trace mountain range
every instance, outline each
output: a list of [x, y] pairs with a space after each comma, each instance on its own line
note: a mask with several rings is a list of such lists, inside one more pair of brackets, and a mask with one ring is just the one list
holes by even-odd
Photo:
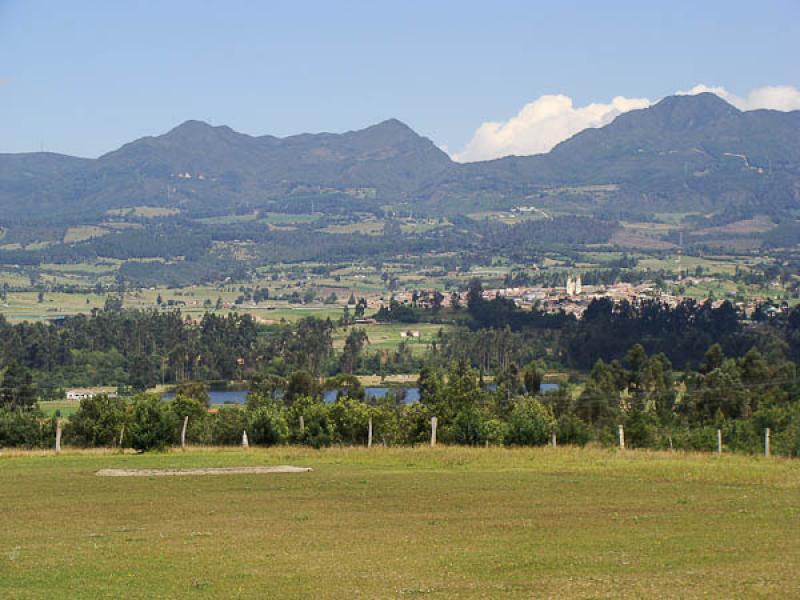
[[527, 203], [565, 209], [584, 205], [592, 210], [637, 211], [692, 210], [719, 211], [733, 207], [772, 212], [800, 208], [800, 112], [742, 111], [709, 93], [692, 96], [671, 96], [648, 108], [625, 113], [603, 128], [583, 130], [546, 154], [458, 164], [432, 142], [394, 118], [364, 129], [340, 134], [303, 134], [284, 138], [245, 135], [228, 128], [189, 120], [161, 136], [140, 138], [94, 160], [49, 153], [0, 154], [0, 224], [35, 222], [87, 222], [105, 215], [109, 210], [140, 206], [176, 209], [190, 216], [220, 215], [273, 206], [292, 207], [293, 203], [317, 199], [330, 206], [352, 202], [382, 206], [411, 206], [424, 212], [452, 214], [474, 208], [508, 208]]

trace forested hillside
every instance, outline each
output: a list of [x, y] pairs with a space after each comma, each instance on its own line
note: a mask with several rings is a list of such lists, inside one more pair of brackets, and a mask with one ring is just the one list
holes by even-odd
[[699, 204], [707, 209], [756, 204], [763, 209], [787, 209], [797, 205], [800, 176], [800, 112], [764, 111], [742, 112], [712, 94], [669, 97], [650, 108], [623, 114], [605, 128], [585, 130], [542, 156], [516, 157], [464, 165], [452, 162], [442, 150], [395, 119], [362, 130], [338, 134], [305, 134], [284, 138], [246, 136], [227, 127], [189, 121], [160, 136], [138, 139], [93, 161], [47, 154], [0, 155], [0, 205], [4, 222], [66, 222], [102, 216], [109, 210], [143, 205], [178, 209], [191, 216], [226, 215], [304, 199], [366, 201], [374, 206], [401, 203], [436, 214], [457, 214], [464, 201], [494, 207], [533, 193], [557, 192], [559, 186], [614, 185], [604, 202], [611, 208], [645, 200], [645, 208], [652, 210]]

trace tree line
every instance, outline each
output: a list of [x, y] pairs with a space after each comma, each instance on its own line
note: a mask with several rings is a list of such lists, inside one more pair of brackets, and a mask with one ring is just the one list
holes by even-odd
[[[316, 447], [366, 444], [371, 421], [375, 443], [390, 445], [428, 444], [431, 436], [431, 417], [438, 418], [438, 441], [449, 444], [526, 446], [545, 445], [555, 438], [559, 444], [615, 446], [618, 425], [623, 425], [627, 446], [636, 448], [710, 450], [717, 446], [716, 430], [721, 430], [727, 451], [761, 452], [764, 428], [771, 428], [774, 453], [790, 456], [800, 456], [800, 388], [792, 361], [773, 364], [754, 348], [741, 358], [727, 357], [717, 343], [708, 349], [699, 370], [676, 373], [664, 354], [648, 355], [641, 345], [631, 347], [622, 361], [597, 361], [585, 382], [576, 387], [566, 385], [555, 391], [541, 392], [542, 371], [535, 362], [519, 368], [514, 362], [497, 375], [492, 386], [487, 386], [480, 372], [464, 361], [454, 361], [445, 368], [434, 365], [423, 366], [418, 379], [419, 402], [405, 404], [401, 394], [389, 394], [380, 399], [368, 397], [357, 377], [344, 374], [322, 380], [306, 370], [296, 370], [287, 378], [267, 374], [252, 381], [246, 405], [210, 408], [207, 387], [197, 383], [179, 384], [176, 397], [168, 402], [153, 394], [141, 394], [131, 398], [100, 396], [84, 399], [64, 427], [64, 443], [82, 447], [130, 447], [140, 451], [164, 448], [179, 443], [185, 421], [187, 443], [209, 445], [241, 444], [244, 431], [253, 445], [301, 444]], [[3, 386], [0, 413], [0, 446], [51, 447], [57, 425], [32, 406], [23, 411]], [[336, 400], [326, 403], [324, 391], [336, 390]]]

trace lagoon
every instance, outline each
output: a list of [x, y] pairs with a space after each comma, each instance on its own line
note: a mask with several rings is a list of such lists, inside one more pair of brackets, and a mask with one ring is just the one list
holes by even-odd
[[[404, 404], [411, 404], [419, 401], [419, 391], [418, 387], [384, 386], [370, 386], [365, 388], [366, 398], [380, 399], [390, 394], [395, 394]], [[234, 404], [242, 404], [246, 402], [248, 392], [244, 390], [210, 390], [209, 395], [211, 405]], [[335, 401], [338, 391], [334, 389], [324, 391], [323, 398], [326, 402], [331, 403]], [[540, 386], [542, 392], [554, 391], [560, 388], [558, 383], [544, 383]], [[175, 392], [168, 392], [161, 397], [165, 400], [172, 400], [175, 396]], [[486, 389], [491, 389], [492, 383]]]

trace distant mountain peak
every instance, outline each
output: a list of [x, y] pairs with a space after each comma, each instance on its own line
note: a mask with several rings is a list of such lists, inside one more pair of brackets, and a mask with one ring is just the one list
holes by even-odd
[[409, 126], [396, 118], [391, 118], [352, 133], [359, 136], [379, 136], [389, 142], [395, 142], [408, 139], [422, 139], [422, 137]]
[[584, 130], [543, 155], [507, 158], [464, 165], [454, 164], [442, 150], [395, 117], [363, 129], [338, 133], [303, 134], [289, 137], [252, 136], [192, 119], [159, 136], [140, 138], [94, 161], [34, 154], [24, 156], [0, 155], [0, 214], [29, 219], [38, 217], [39, 207], [48, 206], [64, 215], [89, 214], [103, 215], [108, 208], [139, 205], [180, 206], [184, 214], [195, 214], [304, 202], [315, 193], [346, 206], [374, 198], [376, 203], [429, 202], [434, 209], [451, 202], [459, 206], [502, 206], [580, 186], [603, 186], [602, 191], [569, 192], [569, 202], [605, 203], [613, 209], [695, 209], [698, 203], [712, 211], [736, 202], [744, 206], [766, 205], [775, 198], [794, 207], [800, 198], [800, 112], [741, 111], [712, 93], [689, 96], [671, 96], [648, 108], [626, 112], [604, 127]]
[[411, 132], [416, 134], [413, 129], [403, 122], [396, 118], [390, 118], [376, 124], [372, 126], [367, 128], [384, 129], [389, 129], [406, 131]]
[[189, 138], [193, 137], [237, 133], [229, 127], [225, 125], [219, 126], [213, 126], [201, 120], [187, 120], [167, 132], [163, 137], [178, 138]]
[[213, 126], [206, 122], [201, 120], [189, 119], [174, 127], [172, 131], [184, 130], [205, 129], [212, 128]]
[[739, 110], [717, 95], [709, 92], [705, 92], [694, 95], [675, 95], [666, 97], [654, 105], [648, 110], [657, 115], [670, 115], [679, 119], [692, 118], [704, 121], [729, 117], [740, 114]]

